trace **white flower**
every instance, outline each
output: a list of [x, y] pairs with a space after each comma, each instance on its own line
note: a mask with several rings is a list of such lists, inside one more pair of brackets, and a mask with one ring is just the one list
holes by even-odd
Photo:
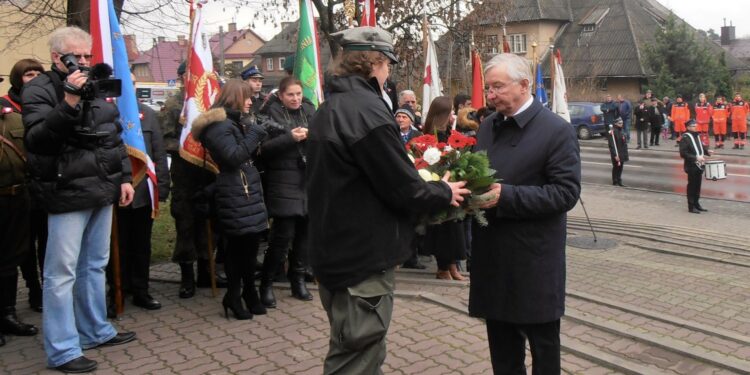
[[430, 147], [424, 152], [423, 156], [423, 160], [429, 164], [431, 166], [439, 162], [441, 155], [441, 151], [434, 147]]
[[426, 169], [419, 169], [418, 172], [419, 175], [423, 180], [428, 182], [433, 180], [433, 177], [431, 172]]
[[451, 146], [446, 144], [444, 148], [443, 147], [443, 151], [448, 152], [452, 151], [454, 149]]

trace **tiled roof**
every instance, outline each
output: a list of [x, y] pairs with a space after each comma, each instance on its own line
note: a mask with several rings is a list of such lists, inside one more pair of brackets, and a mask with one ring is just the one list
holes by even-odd
[[177, 69], [180, 63], [185, 59], [187, 48], [187, 42], [184, 46], [180, 46], [180, 42], [176, 41], [166, 41], [157, 43], [157, 45], [149, 50], [142, 53], [132, 64], [149, 64], [152, 75], [155, 82], [167, 82], [168, 80], [177, 79]]

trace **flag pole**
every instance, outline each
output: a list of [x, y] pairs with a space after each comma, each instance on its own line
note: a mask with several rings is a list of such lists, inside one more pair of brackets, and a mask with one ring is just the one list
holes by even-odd
[[[554, 106], [554, 93], [556, 89], [555, 86], [555, 75], [554, 46], [550, 40], [550, 47], [549, 45], [550, 55], [550, 91], [551, 95], [547, 97], [551, 98], [551, 102]], [[550, 108], [554, 108], [551, 104]]]
[[121, 315], [124, 311], [124, 307], [121, 280], [121, 265], [119, 253], [119, 231], [117, 217], [117, 208], [115, 205], [113, 208], [111, 234], [111, 261], [112, 265], [115, 309], [116, 315]]

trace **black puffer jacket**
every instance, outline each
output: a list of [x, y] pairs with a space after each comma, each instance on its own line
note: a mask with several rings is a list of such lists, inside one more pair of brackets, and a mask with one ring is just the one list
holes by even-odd
[[65, 74], [53, 67], [53, 71], [38, 77], [26, 84], [22, 93], [23, 109], [23, 120], [26, 131], [24, 140], [27, 150], [32, 192], [40, 201], [44, 209], [51, 213], [63, 213], [111, 205], [119, 199], [122, 183], [131, 182], [131, 166], [120, 134], [122, 130], [118, 120], [119, 112], [114, 104], [98, 99], [91, 103], [89, 130], [85, 132], [76, 131], [85, 121], [81, 104], [73, 109], [62, 98], [61, 82], [65, 79]]
[[271, 119], [267, 123], [268, 138], [261, 144], [261, 155], [265, 170], [264, 177], [265, 197], [270, 217], [286, 217], [305, 216], [307, 212], [307, 197], [304, 182], [304, 178], [306, 159], [306, 141], [297, 142], [292, 138], [291, 130], [297, 127], [308, 127], [308, 123], [315, 111], [314, 106], [306, 99], [298, 110], [287, 110], [276, 95], [271, 95], [268, 100], [268, 104], [263, 108], [263, 113]]
[[260, 143], [266, 134], [262, 128], [254, 123], [244, 125], [240, 120], [240, 112], [218, 108], [207, 111], [194, 120], [192, 127], [193, 135], [201, 141], [219, 167], [220, 171], [216, 178], [213, 194], [214, 212], [219, 227], [222, 233], [233, 236], [238, 236], [250, 233], [258, 233], [268, 228], [268, 223], [260, 176], [253, 163]]

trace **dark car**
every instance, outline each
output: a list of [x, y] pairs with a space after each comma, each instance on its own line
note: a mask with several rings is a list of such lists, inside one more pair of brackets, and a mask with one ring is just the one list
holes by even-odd
[[601, 103], [587, 102], [569, 102], [568, 104], [570, 117], [571, 117], [571, 124], [576, 130], [579, 139], [589, 139], [595, 134], [605, 135], [607, 130], [603, 121], [603, 114], [600, 108]]

